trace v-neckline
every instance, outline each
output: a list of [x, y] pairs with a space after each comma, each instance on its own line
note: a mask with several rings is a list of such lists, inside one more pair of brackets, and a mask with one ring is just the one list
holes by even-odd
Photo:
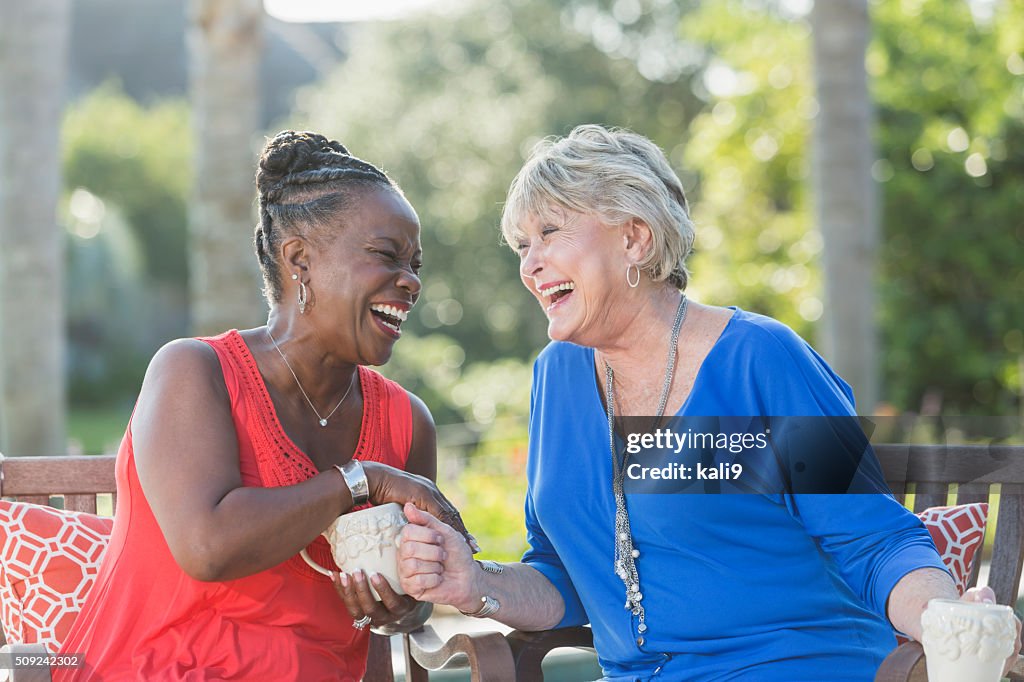
[[[238, 330], [232, 330], [242, 350], [253, 377], [253, 382], [268, 408], [268, 413], [265, 417], [272, 430], [276, 431], [283, 443], [289, 447], [294, 454], [315, 472], [321, 472], [306, 452], [299, 447], [288, 434], [280, 420], [265, 380], [253, 355], [244, 338]], [[367, 377], [365, 373], [369, 371], [362, 366], [357, 365], [361, 395], [363, 396], [359, 436], [351, 459], [359, 459], [366, 446], [369, 435], [368, 413], [366, 395]]]
[[[721, 331], [702, 361], [696, 373], [689, 393], [683, 403], [673, 416], [683, 416], [690, 405], [701, 381], [708, 361], [718, 348], [735, 320], [739, 316], [740, 308], [733, 306], [728, 306], [733, 312], [726, 324]], [[593, 397], [600, 411], [607, 417], [607, 408], [604, 403], [604, 398], [599, 380], [596, 356], [596, 349], [590, 348], [590, 358], [593, 392]]]

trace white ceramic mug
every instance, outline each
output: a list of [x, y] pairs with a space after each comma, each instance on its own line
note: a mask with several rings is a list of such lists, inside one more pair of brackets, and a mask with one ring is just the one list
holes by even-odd
[[999, 682], [1006, 659], [1011, 655], [1016, 637], [1015, 619], [1011, 608], [1003, 605], [944, 599], [931, 599], [922, 617], [923, 636], [921, 642], [924, 648], [929, 682]]
[[[392, 589], [399, 594], [405, 594], [400, 585], [398, 572], [397, 541], [402, 528], [408, 523], [400, 506], [394, 502], [340, 515], [322, 534], [328, 540], [335, 562], [342, 571], [351, 575], [363, 569], [368, 579], [377, 572], [387, 579]], [[303, 548], [300, 553], [304, 560], [315, 570], [329, 577], [330, 571], [316, 563]], [[380, 598], [371, 585], [371, 590], [376, 598]]]

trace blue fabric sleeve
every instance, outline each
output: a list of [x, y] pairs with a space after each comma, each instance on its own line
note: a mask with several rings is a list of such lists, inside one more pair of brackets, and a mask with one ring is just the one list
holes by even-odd
[[[889, 494], [808, 495], [789, 495], [787, 501], [790, 510], [833, 561], [843, 580], [875, 613], [887, 620], [886, 606], [892, 589], [902, 577], [913, 570], [929, 567], [947, 571], [924, 524]], [[852, 390], [807, 343], [781, 324], [774, 327], [766, 328], [772, 338], [762, 346], [771, 358], [768, 364], [773, 370], [766, 373], [760, 389], [772, 415], [822, 415], [832, 416], [855, 415]], [[867, 466], [870, 476], [881, 475], [880, 467]], [[878, 488], [888, 490], [880, 480]]]
[[[556, 627], [565, 627], [587, 624], [589, 620], [581, 601], [564, 565], [542, 527], [537, 515], [533, 497], [534, 476], [540, 473], [528, 465], [528, 481], [525, 504], [525, 523], [529, 548], [521, 561], [542, 573], [560, 593], [564, 604], [564, 612], [563, 617]], [[542, 357], [534, 363], [530, 403], [530, 434], [531, 448], [535, 443], [538, 428], [536, 422], [537, 396], [543, 391], [544, 373], [540, 368], [546, 353], [542, 353]]]
[[930, 567], [946, 571], [929, 534], [920, 520], [887, 494], [866, 495], [793, 495], [790, 501], [791, 508], [801, 521], [809, 534], [816, 539], [824, 552], [830, 556], [843, 580], [880, 617], [887, 619], [886, 607], [891, 590], [903, 576], [916, 569]]
[[556, 628], [587, 624], [589, 620], [574, 586], [562, 562], [541, 528], [536, 516], [531, 494], [528, 490], [526, 500], [526, 517], [527, 539], [530, 547], [523, 556], [522, 563], [528, 565], [542, 573], [560, 593], [564, 604], [564, 614]]

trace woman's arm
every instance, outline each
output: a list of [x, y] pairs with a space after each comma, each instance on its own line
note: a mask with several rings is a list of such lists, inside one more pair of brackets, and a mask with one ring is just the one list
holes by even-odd
[[399, 554], [400, 571], [403, 589], [417, 599], [451, 605], [468, 613], [479, 611], [484, 596], [496, 599], [501, 607], [490, 617], [514, 628], [528, 630], [543, 630], [553, 628], [563, 619], [564, 604], [560, 593], [544, 575], [532, 567], [521, 563], [503, 564], [502, 574], [486, 573], [473, 558], [464, 540], [449, 526], [410, 505], [406, 505], [405, 512], [410, 522], [403, 530]]
[[278, 564], [299, 552], [353, 502], [347, 487], [338, 471], [325, 472], [295, 486], [268, 488], [243, 487], [238, 461], [238, 444], [228, 395], [217, 355], [206, 343], [192, 339], [172, 342], [158, 351], [148, 368], [131, 424], [135, 461], [142, 489], [174, 557], [186, 574], [203, 581], [222, 581], [247, 576]]
[[411, 392], [406, 392], [409, 397], [412, 416], [412, 437], [409, 453], [406, 464], [406, 470], [411, 473], [426, 477], [430, 480], [436, 482], [437, 468], [436, 428], [430, 411], [420, 398]]
[[887, 614], [890, 622], [895, 629], [916, 641], [920, 641], [922, 632], [921, 617], [930, 599], [939, 598], [956, 600], [960, 598], [951, 576], [944, 571], [934, 568], [922, 568], [908, 573], [896, 583], [890, 594], [887, 605]]
[[[294, 556], [352, 504], [351, 495], [339, 472], [332, 468], [296, 485], [268, 488], [243, 486], [238, 463], [238, 446], [228, 393], [216, 352], [202, 341], [187, 339], [170, 343], [158, 352], [149, 366], [131, 423], [135, 461], [142, 489], [176, 561], [188, 575], [203, 581], [226, 581], [266, 570]], [[372, 462], [365, 465], [373, 501], [409, 501], [438, 513], [446, 513], [452, 507], [428, 480]]]

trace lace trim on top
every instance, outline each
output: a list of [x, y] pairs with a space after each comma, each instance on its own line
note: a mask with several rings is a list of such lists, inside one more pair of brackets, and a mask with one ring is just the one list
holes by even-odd
[[[237, 330], [233, 330], [223, 337], [237, 366], [243, 396], [258, 415], [258, 423], [262, 428], [249, 430], [261, 482], [266, 488], [298, 484], [320, 473], [308, 456], [292, 440], [284, 430], [254, 357]], [[384, 438], [386, 432], [384, 399], [386, 392], [381, 375], [364, 367], [358, 366], [363, 405], [360, 433], [352, 459], [384, 462], [388, 448]], [[312, 559], [330, 570], [338, 570], [325, 537], [319, 536], [306, 548]], [[287, 562], [294, 570], [305, 576], [323, 580], [329, 580], [311, 568], [297, 555]]]

